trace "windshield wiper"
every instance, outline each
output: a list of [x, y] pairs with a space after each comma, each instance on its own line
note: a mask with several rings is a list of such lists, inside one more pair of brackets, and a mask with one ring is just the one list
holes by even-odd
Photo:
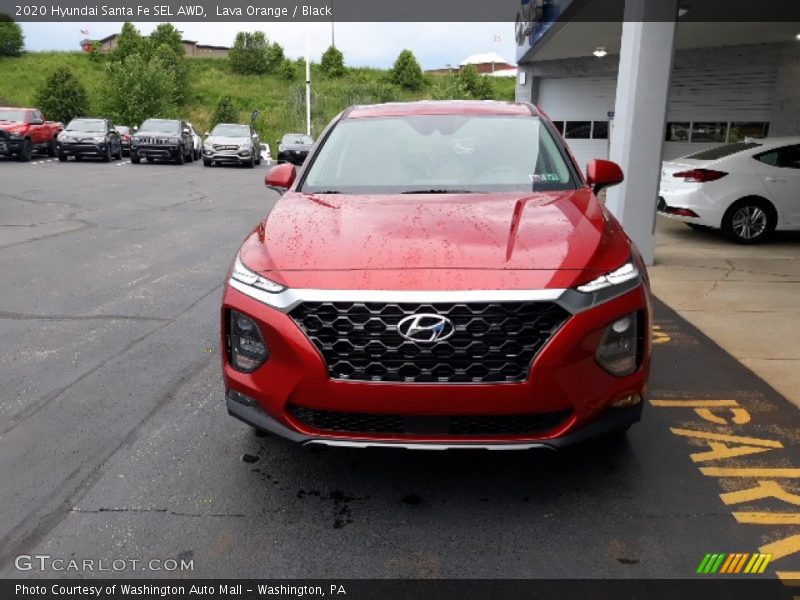
[[318, 191], [308, 192], [306, 193], [315, 194], [340, 194], [343, 192], [336, 190], [326, 190], [322, 191]]
[[402, 194], [462, 194], [479, 193], [473, 190], [445, 189], [423, 189], [419, 190], [411, 190], [400, 192]]

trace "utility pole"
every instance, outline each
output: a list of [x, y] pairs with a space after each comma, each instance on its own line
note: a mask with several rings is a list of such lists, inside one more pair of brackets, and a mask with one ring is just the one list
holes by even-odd
[[306, 27], [306, 54], [305, 58], [306, 76], [306, 109], [307, 131], [307, 135], [311, 136], [311, 79], [310, 56], [310, 39], [309, 26], [307, 22]]
[[331, 25], [331, 46], [335, 48], [335, 30], [334, 32], [335, 17], [333, 4], [333, 0], [330, 0], [331, 12], [332, 16]]

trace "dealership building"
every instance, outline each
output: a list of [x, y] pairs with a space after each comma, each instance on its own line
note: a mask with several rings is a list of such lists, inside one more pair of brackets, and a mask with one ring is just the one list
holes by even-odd
[[626, 175], [626, 182], [608, 191], [608, 205], [630, 233], [650, 264], [654, 258], [654, 221], [661, 161], [750, 137], [799, 135], [800, 127], [800, 24], [793, 22], [714, 22], [690, 19], [692, 11], [708, 10], [718, 3], [713, 0], [694, 0], [691, 5], [675, 0], [629, 0], [617, 2], [620, 18], [617, 22], [600, 21], [610, 4], [605, 0], [532, 0], [524, 3], [517, 24], [518, 61], [517, 100], [536, 103], [560, 128], [580, 166], [593, 158], [607, 158], [619, 163]]

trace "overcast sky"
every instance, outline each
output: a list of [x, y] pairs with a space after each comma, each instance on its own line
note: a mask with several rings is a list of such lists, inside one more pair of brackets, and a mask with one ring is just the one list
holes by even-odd
[[[402, 49], [410, 48], [425, 69], [443, 67], [449, 63], [455, 65], [471, 54], [495, 51], [509, 62], [516, 63], [513, 22], [498, 23], [335, 23], [335, 44], [344, 52], [347, 65], [355, 66], [389, 67]], [[200, 22], [180, 23], [175, 24], [185, 38], [212, 45], [231, 45], [237, 31], [263, 30], [270, 40], [281, 44], [288, 56], [295, 58], [305, 54], [306, 25], [299, 23], [204, 23]], [[77, 50], [81, 36], [80, 29], [89, 29], [91, 38], [98, 39], [119, 31], [123, 23], [21, 23], [26, 37], [26, 45], [29, 50]], [[331, 43], [331, 23], [309, 23], [312, 60], [316, 60]], [[135, 23], [141, 32], [149, 33], [158, 23]], [[495, 41], [495, 36], [500, 36], [500, 41]]]

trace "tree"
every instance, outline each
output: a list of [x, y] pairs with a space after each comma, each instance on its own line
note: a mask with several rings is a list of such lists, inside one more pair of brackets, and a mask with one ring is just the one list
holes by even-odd
[[282, 46], [276, 42], [268, 45], [266, 56], [266, 73], [275, 73], [282, 65], [285, 59], [285, 55]]
[[266, 74], [269, 69], [269, 62], [268, 57], [269, 45], [264, 32], [238, 32], [234, 44], [229, 53], [229, 59], [234, 72], [240, 74], [257, 75]]
[[145, 53], [149, 59], [149, 42], [145, 37], [144, 39], [136, 28], [131, 22], [125, 22], [117, 39], [117, 44], [110, 54], [112, 60], [121, 61], [135, 54]]
[[394, 83], [406, 89], [413, 90], [418, 90], [423, 86], [424, 78], [422, 70], [413, 53], [409, 50], [405, 48], [398, 56], [391, 72], [391, 78]]
[[154, 50], [153, 57], [159, 59], [170, 74], [173, 80], [174, 100], [176, 104], [183, 104], [186, 99], [188, 86], [188, 67], [186, 64], [186, 60], [183, 56], [183, 48], [181, 44], [179, 55], [172, 44], [166, 43], [162, 43]]
[[136, 126], [146, 119], [152, 117], [162, 117], [166, 118], [176, 115], [177, 111], [175, 100], [175, 84], [171, 71], [158, 56], [147, 60], [141, 55], [135, 54], [121, 61], [114, 61], [108, 65], [108, 75], [103, 91], [104, 109], [116, 122]]
[[156, 49], [162, 45], [165, 45], [173, 51], [178, 58], [183, 58], [185, 54], [185, 49], [182, 40], [181, 32], [175, 28], [171, 23], [163, 23], [158, 25], [154, 31], [150, 34], [149, 38], [152, 45]]
[[462, 87], [468, 98], [481, 99], [491, 99], [494, 94], [493, 84], [488, 77], [479, 75], [475, 65], [467, 65], [462, 67], [458, 75]]
[[338, 78], [344, 76], [346, 72], [343, 53], [339, 49], [332, 45], [323, 53], [321, 60], [321, 68], [324, 73], [330, 77]]
[[295, 63], [289, 59], [285, 58], [279, 70], [279, 74], [283, 79], [290, 80], [294, 80], [297, 76], [297, 68]]
[[24, 48], [24, 36], [21, 27], [16, 23], [6, 14], [0, 13], [0, 56], [19, 56], [22, 52]]
[[213, 115], [211, 125], [212, 127], [219, 123], [238, 123], [238, 113], [233, 104], [232, 98], [227, 94], [220, 99]]
[[89, 103], [86, 89], [69, 68], [62, 67], [51, 73], [36, 95], [36, 104], [49, 119], [66, 123], [76, 117], [88, 115], [89, 111]]

